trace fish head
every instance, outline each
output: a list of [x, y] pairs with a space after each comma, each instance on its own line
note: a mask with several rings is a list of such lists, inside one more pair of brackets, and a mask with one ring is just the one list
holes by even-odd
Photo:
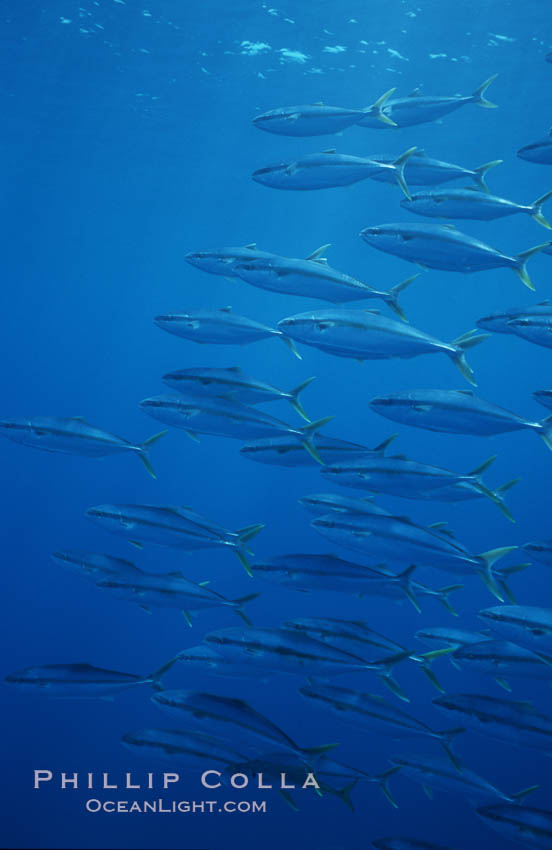
[[293, 176], [297, 168], [296, 163], [288, 163], [280, 163], [268, 166], [258, 169], [252, 174], [252, 179], [256, 182], [271, 187], [278, 188], [287, 183], [289, 177]]
[[92, 507], [86, 510], [85, 515], [90, 519], [99, 525], [109, 530], [117, 532], [124, 532], [132, 530], [136, 524], [132, 518], [124, 513], [122, 509], [115, 505], [106, 504]]
[[305, 313], [285, 318], [279, 321], [277, 326], [279, 330], [293, 339], [309, 344], [316, 345], [318, 341], [322, 341], [329, 331], [337, 325], [323, 310], [319, 313]]
[[549, 137], [527, 145], [517, 151], [517, 156], [522, 159], [527, 161], [546, 164], [552, 162], [552, 142], [550, 137]]
[[496, 315], [489, 315], [477, 320], [475, 324], [479, 328], [483, 330], [494, 331], [498, 330], [500, 332], [501, 327], [508, 324], [508, 320], [504, 316]]
[[167, 690], [165, 691], [155, 691], [151, 697], [152, 702], [158, 707], [165, 709], [180, 709], [185, 702], [188, 695], [188, 691], [173, 691]]
[[31, 667], [21, 670], [15, 671], [5, 676], [4, 681], [9, 684], [26, 685], [32, 685], [38, 683], [42, 675], [41, 669], [37, 667]]
[[544, 556], [546, 559], [552, 556], [552, 542], [530, 542], [523, 545], [522, 548], [538, 559]]
[[189, 314], [165, 314], [154, 317], [154, 322], [158, 327], [171, 333], [178, 334], [181, 330], [189, 333], [199, 329], [201, 322], [196, 318]]
[[428, 412], [431, 407], [428, 405], [416, 404], [413, 400], [400, 394], [387, 396], [377, 397], [370, 400], [370, 407], [377, 413], [391, 420], [407, 424], [416, 424], [422, 414]]
[[369, 244], [381, 250], [392, 252], [395, 247], [402, 244], [407, 238], [398, 225], [382, 225], [367, 227], [362, 229], [359, 234], [362, 239]]
[[254, 117], [251, 122], [259, 129], [264, 130], [269, 132], [278, 131], [277, 129], [282, 123], [286, 121], [286, 115], [281, 112], [281, 110], [272, 110]]
[[508, 328], [515, 334], [534, 343], [548, 347], [552, 347], [552, 322], [549, 317], [528, 317], [520, 316], [513, 320], [508, 321]]
[[219, 249], [219, 250], [192, 252], [185, 255], [184, 259], [190, 264], [208, 273], [219, 275], [233, 275], [233, 264], [237, 261], [231, 250]]

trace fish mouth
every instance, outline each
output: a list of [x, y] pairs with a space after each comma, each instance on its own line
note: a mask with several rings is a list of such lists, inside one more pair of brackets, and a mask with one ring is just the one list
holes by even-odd
[[362, 229], [359, 233], [359, 237], [365, 238], [369, 236], [375, 236], [379, 235], [380, 231], [379, 227], [367, 227]]
[[393, 404], [393, 400], [385, 397], [377, 397], [372, 399], [369, 403], [371, 407], [386, 406], [390, 406]]
[[269, 166], [258, 169], [252, 173], [252, 180], [258, 180], [264, 176], [273, 174], [279, 172], [283, 170], [285, 166], [281, 165], [275, 166]]
[[119, 519], [120, 515], [113, 510], [106, 507], [101, 506], [99, 507], [91, 507], [85, 511], [85, 516], [96, 519], [96, 518], [103, 519]]

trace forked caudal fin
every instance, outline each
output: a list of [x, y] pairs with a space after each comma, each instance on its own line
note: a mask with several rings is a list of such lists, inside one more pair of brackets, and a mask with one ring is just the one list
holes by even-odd
[[487, 108], [497, 108], [497, 105], [490, 101], [484, 96], [487, 89], [493, 81], [497, 78], [498, 74], [494, 74], [478, 87], [473, 94], [474, 102], [478, 105]]
[[504, 162], [500, 159], [486, 163], [474, 169], [474, 176], [473, 178], [478, 188], [487, 193], [490, 191], [485, 179], [488, 171]]
[[299, 750], [302, 756], [309, 765], [315, 766], [316, 762], [327, 753], [339, 746], [339, 743], [330, 743], [332, 744], [323, 745], [310, 748], [303, 748]]
[[149, 438], [141, 444], [138, 450], [138, 456], [152, 478], [156, 479], [157, 477], [150, 460], [149, 455], [149, 450], [151, 446], [168, 433], [168, 430], [164, 430]]
[[243, 609], [243, 606], [256, 599], [262, 594], [258, 592], [241, 597], [232, 600], [235, 606], [235, 611], [238, 616], [244, 621], [247, 626], [253, 625]]
[[410, 702], [409, 698], [392, 676], [392, 671], [394, 666], [403, 661], [409, 659], [412, 653], [406, 650], [381, 660], [377, 664], [380, 669], [378, 673], [382, 681], [391, 692], [400, 699], [405, 702]]
[[526, 287], [535, 292], [535, 288], [528, 273], [526, 265], [528, 260], [534, 255], [549, 247], [549, 243], [544, 243], [520, 253], [515, 256], [515, 263], [512, 267], [514, 271]]
[[398, 301], [398, 295], [408, 286], [420, 276], [419, 273], [413, 276], [412, 276], [393, 287], [385, 293], [385, 302], [403, 321], [408, 322], [407, 318], [403, 311], [401, 306]]
[[462, 727], [458, 727], [441, 733], [441, 744], [447, 756], [455, 768], [460, 772], [462, 772], [462, 765], [460, 760], [453, 751], [452, 746], [453, 739], [458, 735], [464, 733], [466, 730]]
[[531, 210], [530, 214], [533, 219], [547, 229], [552, 229], [552, 227], [542, 212], [542, 205], [552, 197], [552, 191], [549, 191], [537, 199], [531, 206]]
[[400, 766], [396, 766], [375, 777], [375, 778], [381, 791], [390, 804], [395, 808], [399, 808], [392, 794], [389, 785], [389, 778], [401, 770]]
[[522, 803], [525, 797], [537, 790], [541, 786], [537, 785], [533, 785], [511, 795], [512, 799], [515, 803]]
[[302, 356], [297, 349], [295, 343], [291, 338], [280, 332], [278, 335], [282, 341], [291, 351], [299, 360], [302, 360]]
[[537, 431], [549, 449], [552, 450], [552, 415], [540, 421], [539, 425], [542, 427]]
[[317, 431], [318, 431], [334, 418], [333, 416], [329, 416], [310, 423], [299, 430], [300, 438], [302, 445], [315, 461], [324, 466], [324, 462], [319, 453], [313, 441], [313, 439]]
[[405, 151], [405, 152], [392, 163], [395, 171], [395, 177], [398, 184], [409, 201], [412, 199], [411, 195], [404, 177], [404, 168], [409, 159], [418, 148], [414, 146]]
[[308, 422], [310, 422], [310, 420], [299, 400], [300, 393], [315, 380], [315, 377], [311, 377], [293, 389], [289, 393], [289, 400], [291, 405], [302, 418]]
[[400, 583], [401, 588], [410, 602], [418, 613], [421, 613], [421, 609], [412, 587], [412, 578], [413, 574], [416, 569], [416, 565], [411, 565], [401, 573], [397, 575], [397, 578]]
[[515, 597], [507, 584], [507, 579], [512, 575], [528, 568], [531, 564], [527, 562], [505, 568], [495, 573], [495, 577], [498, 584], [502, 590], [505, 598], [509, 600], [513, 605], [517, 604]]
[[517, 546], [499, 548], [482, 553], [479, 557], [483, 562], [483, 566], [479, 573], [485, 585], [491, 594], [501, 602], [505, 602], [503, 592], [497, 582], [496, 577], [492, 570], [493, 564], [506, 555], [516, 550]]
[[482, 475], [496, 459], [496, 454], [467, 474], [476, 480], [472, 482], [472, 486], [483, 495], [491, 500], [501, 511], [510, 522], [516, 522], [504, 501], [504, 493], [513, 486], [518, 483], [519, 479], [515, 479], [493, 490], [485, 485], [481, 478]]
[[465, 357], [465, 351], [479, 344], [489, 337], [489, 334], [481, 334], [475, 329], [455, 339], [452, 343], [455, 350], [450, 354], [451, 358], [461, 373], [471, 385], [477, 386], [474, 378], [474, 374]]
[[234, 551], [240, 562], [249, 576], [253, 577], [251, 566], [247, 558], [246, 553], [245, 544], [254, 537], [265, 527], [264, 524], [257, 524], [242, 528], [236, 533], [239, 541], [234, 550]]
[[384, 456], [385, 452], [391, 443], [398, 437], [397, 432], [383, 441], [375, 447], [372, 451], [374, 454], [378, 454]]
[[397, 124], [388, 116], [383, 112], [383, 108], [389, 98], [396, 90], [395, 87], [387, 91], [370, 106], [362, 111], [366, 114], [375, 113], [376, 118], [383, 123], [393, 127], [397, 127]]
[[163, 675], [179, 660], [178, 654], [146, 677], [146, 681], [151, 683], [152, 687], [156, 690], [163, 690], [162, 679]]
[[449, 613], [456, 617], [459, 616], [457, 612], [452, 605], [449, 599], [449, 594], [463, 588], [463, 584], [457, 584], [449, 586], [441, 588], [436, 591], [437, 598]]

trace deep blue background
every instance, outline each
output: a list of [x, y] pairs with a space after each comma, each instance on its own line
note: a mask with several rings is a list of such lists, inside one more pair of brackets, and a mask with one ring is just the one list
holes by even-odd
[[[2, 5], [2, 183], [3, 284], [1, 289], [2, 415], [82, 415], [95, 424], [139, 441], [158, 429], [136, 406], [139, 400], [160, 390], [160, 374], [191, 365], [237, 365], [286, 389], [315, 374], [318, 378], [303, 401], [312, 418], [336, 415], [326, 433], [373, 446], [396, 429], [367, 407], [372, 395], [414, 387], [466, 388], [446, 357], [359, 364], [303, 348], [301, 363], [273, 340], [242, 349], [200, 347], [160, 332], [151, 321], [156, 313], [225, 306], [269, 324], [323, 302], [280, 296], [204, 274], [183, 262], [186, 251], [255, 241], [264, 249], [300, 257], [331, 241], [330, 264], [383, 289], [412, 274], [412, 266], [368, 248], [356, 235], [362, 226], [402, 219], [399, 189], [371, 182], [315, 194], [271, 191], [250, 181], [251, 170], [281, 158], [331, 147], [353, 154], [396, 153], [417, 144], [433, 156], [470, 167], [503, 157], [488, 181], [495, 192], [527, 204], [552, 186], [552, 170], [516, 159], [515, 150], [547, 132], [552, 112], [551, 67], [543, 61], [552, 44], [548, 5], [537, 0], [297, 2], [273, 9], [259, 2], [90, 0], [41, 2], [8, 0]], [[154, 547], [138, 553], [88, 522], [84, 509], [102, 502], [186, 503], [230, 528], [267, 522], [254, 547], [258, 556], [297, 551], [333, 551], [312, 530], [297, 497], [328, 488], [315, 469], [290, 470], [250, 463], [239, 454], [239, 442], [206, 437], [197, 445], [175, 430], [152, 450], [159, 481], [150, 481], [134, 458], [121, 456], [98, 462], [37, 452], [7, 442], [1, 445], [5, 672], [33, 664], [78, 661], [145, 674], [210, 630], [237, 622], [230, 612], [206, 612], [190, 631], [179, 612], [158, 610], [149, 616], [137, 607], [111, 598], [51, 562], [50, 551], [69, 547], [130, 557], [145, 569], [179, 569], [231, 596], [264, 590], [250, 611], [256, 624], [269, 626], [299, 615], [354, 616], [410, 646], [420, 625], [457, 624], [438, 604], [423, 599], [423, 617], [406, 604], [328, 595], [308, 596], [253, 584], [226, 553], [183, 555]], [[33, 768], [73, 771], [163, 770], [163, 764], [144, 764], [119, 746], [121, 733], [147, 725], [172, 725], [150, 702], [147, 688], [128, 692], [113, 702], [39, 701], [4, 687], [3, 845], [22, 847], [210, 848], [224, 850], [365, 846], [377, 835], [406, 834], [461, 848], [499, 850], [505, 843], [481, 823], [467, 800], [447, 794], [429, 802], [420, 787], [398, 776], [392, 783], [401, 806], [396, 813], [370, 785], [356, 788], [354, 815], [334, 798], [299, 795], [299, 815], [270, 794], [268, 815], [126, 816], [86, 814], [86, 791], [31, 790]], [[524, 479], [507, 497], [518, 524], [510, 525], [488, 501], [457, 506], [385, 501], [419, 521], [447, 520], [474, 553], [548, 535], [551, 455], [529, 431], [485, 440], [437, 435], [404, 427], [396, 450], [464, 472], [498, 452], [489, 482]], [[420, 83], [428, 94], [468, 93], [498, 71], [488, 96], [501, 107], [494, 111], [467, 106], [440, 123], [387, 133], [353, 128], [341, 137], [297, 140], [260, 133], [250, 122], [256, 113], [272, 107], [317, 101], [354, 107], [366, 106], [392, 85], [404, 96]], [[448, 341], [471, 328], [477, 318], [502, 307], [548, 297], [552, 258], [538, 255], [529, 265], [538, 292], [533, 297], [508, 270], [468, 276], [427, 271], [402, 297], [411, 323]], [[276, 679], [269, 685], [191, 678], [177, 667], [166, 683], [184, 688], [204, 684], [244, 696], [305, 745], [342, 740], [340, 755], [376, 771], [386, 769], [386, 755], [410, 746], [351, 731], [297, 697], [298, 679]], [[550, 385], [550, 353], [513, 337], [497, 336], [470, 354], [482, 396], [530, 418], [544, 417], [530, 392]], [[468, 764], [507, 792], [541, 782], [530, 804], [549, 806], [549, 761], [467, 734], [457, 748]], [[496, 223], [467, 223], [463, 229], [508, 252], [523, 250], [548, 238], [535, 222], [520, 216]], [[412, 711], [438, 729], [454, 724], [430, 705], [435, 693], [419, 672], [404, 665], [396, 674], [412, 698]], [[547, 569], [536, 565], [513, 582], [519, 601], [534, 605], [550, 598]], [[493, 601], [475, 578], [455, 598], [465, 628], [478, 627], [476, 612]], [[458, 672], [443, 661], [436, 668], [448, 690], [501, 694], [495, 683]], [[550, 710], [549, 688], [519, 680], [513, 694]], [[202, 799], [198, 776], [189, 775], [176, 797]], [[428, 572], [424, 578], [436, 587], [455, 582], [454, 576]], [[380, 692], [378, 680], [355, 677], [349, 684]], [[296, 415], [282, 403], [266, 409], [293, 422]], [[271, 47], [249, 56], [241, 42], [264, 43]], [[303, 63], [284, 58], [283, 49], [304, 53]]]

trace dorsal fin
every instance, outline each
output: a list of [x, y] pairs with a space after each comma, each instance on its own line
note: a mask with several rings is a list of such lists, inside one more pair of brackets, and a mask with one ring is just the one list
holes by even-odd
[[250, 250], [255, 250], [257, 246], [257, 243], [250, 243], [246, 245], [245, 244], [244, 248]]
[[409, 93], [408, 97], [411, 98], [422, 96], [421, 87], [418, 86], [413, 90]]
[[233, 366], [231, 367], [226, 367], [225, 371], [235, 373], [237, 374], [242, 372], [242, 371], [241, 367], [237, 366]]
[[474, 393], [472, 391], [463, 389], [461, 390], [456, 390], [456, 392], [470, 397], [474, 397]]
[[366, 309], [362, 311], [369, 314], [380, 315], [380, 311], [376, 309]]
[[324, 154], [336, 154], [337, 152], [338, 151], [334, 148], [332, 149], [327, 149], [321, 152]]
[[220, 312], [230, 313], [232, 311], [232, 307], [230, 306], [226, 306], [221, 308], [220, 307]]
[[304, 259], [309, 260], [316, 260], [320, 258], [322, 254], [324, 254], [327, 249], [331, 247], [331, 242], [321, 246], [310, 254]]
[[324, 102], [320, 101], [319, 102], [315, 102], [312, 104], [310, 105], [317, 106], [324, 106]]

